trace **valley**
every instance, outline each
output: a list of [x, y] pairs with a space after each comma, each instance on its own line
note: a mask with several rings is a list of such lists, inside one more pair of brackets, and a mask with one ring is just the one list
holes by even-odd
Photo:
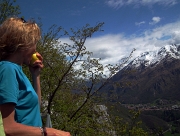
[[163, 110], [161, 111], [170, 110], [180, 110], [180, 103], [178, 102], [179, 103], [167, 104], [162, 104], [164, 105], [156, 104], [153, 103], [152, 105], [151, 103], [147, 104], [122, 104], [123, 106], [129, 109], [134, 110], [146, 111], [153, 110]]

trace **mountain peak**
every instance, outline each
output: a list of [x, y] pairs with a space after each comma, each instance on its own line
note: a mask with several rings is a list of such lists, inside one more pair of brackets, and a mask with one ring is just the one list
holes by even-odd
[[146, 67], [153, 66], [157, 64], [162, 60], [167, 57], [176, 59], [180, 59], [180, 55], [179, 48], [180, 45], [176, 45], [174, 44], [172, 45], [166, 45], [160, 48], [159, 50], [155, 51], [151, 51], [142, 53], [141, 55], [137, 57], [132, 61], [128, 64], [126, 68], [139, 68], [141, 66]]

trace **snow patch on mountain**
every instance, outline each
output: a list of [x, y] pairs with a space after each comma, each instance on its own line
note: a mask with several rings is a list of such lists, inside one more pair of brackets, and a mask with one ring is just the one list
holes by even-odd
[[172, 44], [174, 45], [166, 45], [159, 49], [160, 50], [155, 51], [151, 51], [142, 53], [141, 55], [137, 57], [132, 61], [131, 61], [127, 67], [136, 67], [136, 68], [143, 65], [143, 66], [147, 67], [151, 65], [157, 64], [163, 59], [168, 56], [169, 57], [175, 58], [176, 59], [180, 59], [180, 53], [178, 49], [178, 48], [180, 45], [176, 45]]

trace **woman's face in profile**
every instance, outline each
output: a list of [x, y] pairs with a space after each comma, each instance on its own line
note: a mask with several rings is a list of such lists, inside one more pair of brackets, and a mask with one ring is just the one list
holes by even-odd
[[36, 44], [32, 44], [32, 46], [26, 50], [22, 51], [23, 63], [24, 64], [28, 66], [29, 65], [32, 58], [33, 53], [37, 52], [36, 51]]

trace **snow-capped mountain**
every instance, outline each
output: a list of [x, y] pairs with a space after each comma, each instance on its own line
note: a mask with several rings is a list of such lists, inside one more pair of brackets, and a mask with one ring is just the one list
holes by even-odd
[[151, 103], [159, 99], [172, 100], [176, 100], [180, 101], [180, 83], [179, 85], [180, 77], [180, 45], [167, 45], [163, 47], [156, 51], [147, 52], [143, 53], [132, 61], [126, 66], [111, 78], [111, 80], [107, 86], [102, 90], [103, 94], [107, 94], [107, 99], [110, 100], [112, 99], [112, 94], [116, 96], [117, 100], [118, 101], [122, 103]]
[[157, 65], [162, 60], [167, 57], [173, 58], [176, 59], [180, 59], [180, 54], [179, 49], [180, 45], [176, 45], [174, 44], [172, 45], [166, 45], [158, 50], [156, 51], [145, 52], [141, 54], [141, 55], [137, 57], [132, 61], [130, 63], [127, 67], [128, 69], [128, 67], [139, 68], [137, 67], [144, 65], [142, 66], [149, 67], [147, 66]]

